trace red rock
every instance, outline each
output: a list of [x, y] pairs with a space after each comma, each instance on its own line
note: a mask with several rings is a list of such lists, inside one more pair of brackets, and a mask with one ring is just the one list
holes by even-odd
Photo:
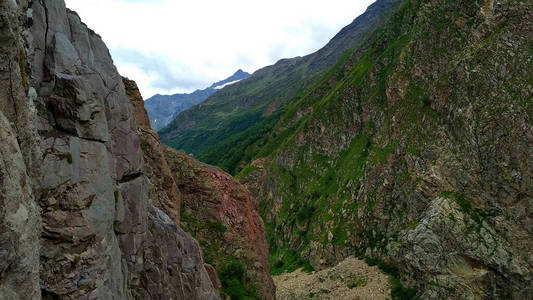
[[213, 222], [222, 224], [226, 229], [224, 233], [224, 245], [217, 254], [222, 256], [235, 257], [244, 262], [243, 266], [258, 288], [258, 295], [263, 299], [274, 299], [275, 289], [273, 282], [269, 274], [269, 255], [266, 240], [264, 223], [259, 214], [258, 204], [253, 200], [245, 186], [219, 168], [202, 163], [187, 155], [183, 152], [165, 148], [165, 155], [174, 177], [182, 194], [182, 208], [186, 214], [191, 216], [192, 222], [201, 225], [186, 224], [185, 216], [182, 224], [184, 228], [196, 231], [190, 233], [202, 243], [202, 239], [207, 243], [217, 238], [217, 234], [211, 230], [203, 230], [201, 224]]

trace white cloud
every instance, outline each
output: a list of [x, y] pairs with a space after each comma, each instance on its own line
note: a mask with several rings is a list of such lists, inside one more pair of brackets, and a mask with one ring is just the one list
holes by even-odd
[[251, 72], [284, 58], [306, 55], [319, 49], [343, 27], [364, 11], [375, 0], [320, 0], [280, 0], [260, 1], [230, 0], [224, 1], [202, 0], [66, 0], [67, 7], [76, 11], [87, 25], [100, 34], [108, 46], [121, 74], [136, 80], [145, 99], [156, 93], [166, 94], [203, 88], [230, 75], [239, 68]]

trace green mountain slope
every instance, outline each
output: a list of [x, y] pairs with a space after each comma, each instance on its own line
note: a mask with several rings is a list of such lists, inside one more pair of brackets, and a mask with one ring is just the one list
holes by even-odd
[[145, 100], [145, 105], [150, 121], [151, 126], [156, 130], [162, 129], [177, 117], [178, 114], [185, 110], [206, 100], [210, 96], [226, 85], [236, 82], [249, 77], [250, 74], [239, 69], [231, 76], [223, 80], [219, 81], [204, 89], [195, 91], [191, 93], [164, 95], [157, 94]]
[[302, 92], [313, 84], [326, 69], [332, 66], [347, 49], [356, 45], [364, 34], [380, 22], [390, 7], [398, 3], [398, 0], [378, 0], [353, 22], [342, 30], [324, 47], [315, 53], [302, 57], [281, 60], [274, 65], [258, 70], [249, 78], [216, 93], [206, 101], [182, 113], [170, 124], [160, 131], [162, 141], [173, 148], [182, 149], [188, 153], [193, 153], [195, 157], [207, 163], [218, 165], [230, 173], [235, 173], [242, 165], [241, 161], [248, 162], [249, 158], [244, 150], [266, 132], [270, 130], [279, 117], [285, 105], [297, 99]]
[[[409, 0], [378, 30], [351, 54], [343, 58], [316, 84], [297, 101], [290, 104], [266, 136], [255, 141], [249, 149], [254, 161], [238, 175], [261, 205], [271, 251], [271, 266], [274, 273], [305, 266], [321, 269], [330, 266], [351, 255], [357, 255], [379, 264], [394, 275], [401, 275], [403, 283], [417, 289], [420, 298], [487, 299], [527, 299], [532, 293], [533, 257], [529, 254], [533, 248], [533, 110], [533, 4], [526, 1]], [[397, 288], [394, 297], [406, 290]]]

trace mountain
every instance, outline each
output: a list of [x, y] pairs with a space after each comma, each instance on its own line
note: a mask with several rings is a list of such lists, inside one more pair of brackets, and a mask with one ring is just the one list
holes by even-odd
[[319, 76], [335, 63], [346, 50], [357, 45], [366, 33], [379, 24], [391, 7], [398, 5], [398, 0], [378, 0], [367, 9], [364, 13], [343, 29], [325, 46], [317, 52], [306, 56], [280, 60], [275, 64], [256, 71], [250, 78], [234, 84], [215, 94], [204, 102], [182, 113], [166, 127], [160, 130], [161, 138], [164, 143], [176, 149], [182, 149], [188, 153], [192, 153], [201, 161], [219, 166], [231, 173], [236, 173], [249, 159], [246, 148], [265, 132], [267, 132], [279, 117], [288, 104], [294, 101], [319, 78]]
[[249, 298], [274, 299], [275, 290], [269, 270], [269, 257], [264, 224], [260, 216], [257, 202], [251, 197], [247, 189], [230, 175], [215, 167], [201, 163], [182, 152], [161, 145], [157, 133], [150, 126], [142, 98], [135, 82], [123, 78], [126, 94], [133, 105], [133, 112], [140, 135], [141, 148], [143, 151], [144, 171], [156, 193], [149, 193], [151, 202], [158, 207], [162, 207], [168, 215], [199, 243], [207, 272], [215, 289], [225, 296], [229, 296], [233, 299]]
[[[102, 39], [85, 25], [76, 13], [67, 9], [63, 0], [21, 1], [0, 0], [0, 163], [0, 299], [222, 299], [245, 286], [249, 298], [274, 299], [274, 288], [269, 272], [264, 226], [259, 215], [257, 203], [249, 195], [245, 187], [223, 172], [178, 153], [189, 164], [179, 166], [179, 172], [189, 174], [201, 169], [201, 175], [178, 185], [174, 162], [166, 154], [176, 152], [162, 147], [155, 131], [151, 130], [142, 97], [134, 82], [120, 76]], [[219, 234], [223, 225], [226, 230], [227, 249], [210, 249], [210, 255], [219, 258], [233, 257], [230, 262], [210, 258], [214, 266], [204, 261], [201, 245], [181, 227], [182, 206], [187, 213], [186, 224], [191, 229], [191, 218], [198, 218], [213, 226], [203, 229], [202, 234], [209, 235]], [[186, 208], [195, 201], [210, 201], [209, 209], [192, 216]], [[191, 191], [205, 191], [205, 198], [183, 199]], [[250, 276], [258, 276], [265, 284], [257, 289]], [[219, 187], [206, 187], [205, 182], [224, 183]]]
[[156, 130], [162, 129], [175, 119], [178, 114], [187, 109], [204, 101], [219, 90], [228, 85], [233, 84], [241, 80], [248, 78], [250, 74], [239, 69], [231, 76], [224, 80], [215, 83], [206, 89], [193, 91], [193, 93], [185, 94], [163, 95], [157, 94], [146, 100], [145, 107], [148, 113], [151, 126]]
[[[271, 114], [230, 139], [234, 144], [225, 149], [241, 151], [237, 164], [246, 164], [236, 177], [161, 144], [157, 132], [151, 129], [142, 98], [134, 82], [120, 76], [102, 39], [60, 0], [25, 1], [0, 0], [0, 249], [0, 299], [225, 299], [274, 299], [275, 288], [268, 273], [281, 275], [279, 298], [375, 298], [390, 293], [390, 299], [530, 299], [533, 292], [533, 146], [533, 2], [504, 0], [405, 0], [380, 17], [355, 46], [298, 92], [281, 84], [285, 73], [279, 70], [276, 88], [294, 93], [281, 108], [267, 110]], [[254, 80], [253, 76], [221, 90], [221, 94]], [[281, 62], [297, 65], [298, 59]]]
[[311, 88], [300, 94], [272, 127], [250, 147], [253, 162], [245, 167], [238, 176], [260, 203], [270, 248], [272, 273], [277, 274], [299, 268], [321, 270], [328, 269], [351, 256], [356, 256], [390, 274], [392, 299], [530, 299], [532, 294], [533, 258], [533, 146], [533, 50], [533, 3], [522, 1], [408, 0], [350, 53], [341, 60]]
[[245, 186], [220, 169], [200, 162], [180, 151], [165, 146], [164, 153], [182, 196], [181, 227], [195, 238], [201, 246], [205, 262], [212, 266], [218, 275], [222, 292], [233, 299], [269, 299], [273, 299], [275, 292], [274, 284], [270, 276], [269, 255], [264, 224], [259, 212], [258, 204], [251, 196]]

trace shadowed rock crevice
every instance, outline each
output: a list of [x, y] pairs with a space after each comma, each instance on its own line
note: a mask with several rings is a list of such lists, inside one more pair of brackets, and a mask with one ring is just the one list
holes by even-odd
[[119, 180], [119, 183], [123, 183], [127, 182], [132, 181], [144, 175], [143, 173], [139, 172], [140, 173], [129, 174], [123, 177]]

